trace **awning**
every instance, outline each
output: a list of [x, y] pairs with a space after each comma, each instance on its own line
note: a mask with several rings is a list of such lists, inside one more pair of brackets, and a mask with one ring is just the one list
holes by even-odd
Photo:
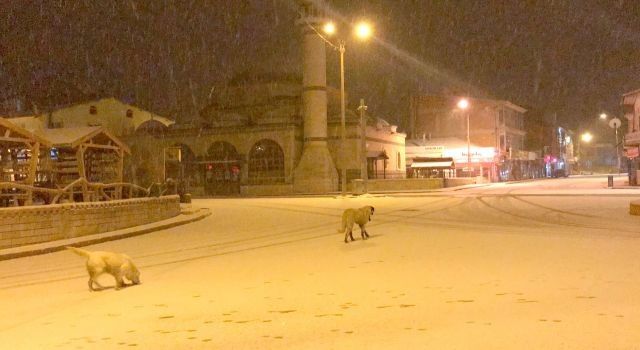
[[367, 158], [371, 159], [371, 158], [379, 160], [382, 159], [389, 159], [385, 151], [367, 151]]
[[411, 164], [411, 168], [423, 168], [442, 169], [449, 169], [453, 168], [453, 162], [451, 161], [435, 161], [431, 162], [414, 162]]

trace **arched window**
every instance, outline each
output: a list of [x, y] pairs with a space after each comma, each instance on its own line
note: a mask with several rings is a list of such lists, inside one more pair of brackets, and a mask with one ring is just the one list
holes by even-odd
[[221, 141], [216, 141], [210, 145], [207, 151], [207, 158], [213, 160], [221, 161], [226, 160], [237, 160], [239, 157], [236, 148], [231, 144], [227, 142]]
[[204, 164], [204, 188], [206, 194], [215, 195], [224, 194], [222, 195], [236, 194], [240, 192], [239, 186], [241, 174], [241, 165], [240, 158], [235, 147], [230, 143], [222, 141], [216, 141], [208, 148], [206, 158]]
[[284, 182], [284, 154], [281, 148], [275, 141], [264, 139], [254, 144], [249, 153], [249, 182], [253, 184], [261, 184], [280, 183]]
[[156, 120], [148, 120], [139, 125], [135, 132], [137, 135], [147, 134], [155, 136], [160, 136], [166, 132], [167, 128], [164, 124]]

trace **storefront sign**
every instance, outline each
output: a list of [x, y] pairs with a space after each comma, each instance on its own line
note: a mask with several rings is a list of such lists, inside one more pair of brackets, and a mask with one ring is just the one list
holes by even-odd
[[631, 159], [634, 158], [638, 157], [638, 156], [640, 153], [638, 147], [634, 147], [632, 148], [626, 148], [624, 149], [625, 155], [626, 157]]
[[[496, 154], [495, 148], [491, 147], [471, 147], [471, 163], [489, 163], [493, 162]], [[450, 149], [444, 151], [444, 157], [452, 157], [456, 164], [467, 163], [468, 158], [467, 153], [467, 148], [456, 148]]]

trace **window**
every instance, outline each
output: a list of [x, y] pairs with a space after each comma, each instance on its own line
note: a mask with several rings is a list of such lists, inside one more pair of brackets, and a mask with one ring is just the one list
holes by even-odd
[[97, 114], [97, 107], [95, 105], [91, 105], [89, 109], [89, 113], [93, 115]]
[[397, 169], [400, 170], [401, 170], [401, 153], [399, 152], [397, 152]]
[[252, 184], [259, 184], [280, 183], [284, 182], [284, 154], [281, 148], [275, 141], [264, 139], [254, 144], [249, 154], [248, 171], [249, 169], [249, 182]]
[[133, 118], [133, 111], [131, 109], [127, 109], [126, 113], [126, 117], [129, 118]]

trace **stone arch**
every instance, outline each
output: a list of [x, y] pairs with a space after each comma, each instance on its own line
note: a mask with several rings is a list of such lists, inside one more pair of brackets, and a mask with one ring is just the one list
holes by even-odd
[[275, 141], [268, 139], [262, 139], [254, 144], [249, 151], [248, 164], [248, 171], [249, 183], [254, 184], [264, 184], [283, 183], [285, 180], [285, 164], [284, 153], [281, 146]]
[[222, 195], [237, 194], [240, 192], [241, 164], [241, 158], [236, 149], [231, 143], [224, 141], [214, 141], [208, 148], [204, 160], [204, 189], [206, 194], [213, 195], [224, 194]]
[[146, 134], [156, 136], [161, 136], [165, 134], [168, 129], [168, 127], [164, 124], [159, 121], [151, 119], [146, 121], [142, 123], [134, 130], [137, 135], [144, 135]]

